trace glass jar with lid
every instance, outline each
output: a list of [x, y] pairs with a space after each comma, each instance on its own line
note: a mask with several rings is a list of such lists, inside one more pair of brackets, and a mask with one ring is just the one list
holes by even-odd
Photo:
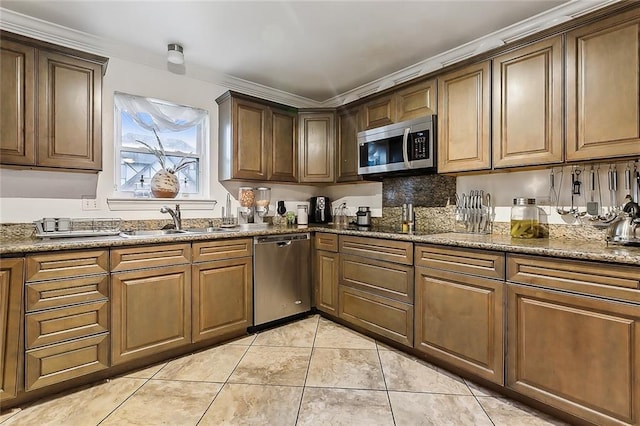
[[513, 199], [513, 205], [511, 209], [510, 232], [511, 237], [516, 238], [536, 238], [540, 237], [539, 212], [537, 207], [535, 198], [518, 197]]

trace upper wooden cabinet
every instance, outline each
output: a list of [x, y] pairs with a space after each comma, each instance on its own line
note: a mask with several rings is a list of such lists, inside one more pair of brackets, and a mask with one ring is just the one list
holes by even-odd
[[32, 39], [3, 32], [0, 41], [3, 77], [0, 86], [0, 112], [1, 120], [0, 162], [7, 165], [44, 167], [55, 169], [97, 171], [102, 169], [101, 110], [102, 76], [108, 59], [60, 47], [40, 43]]
[[399, 122], [438, 113], [437, 112], [436, 79], [431, 79], [426, 81], [408, 86], [395, 92], [396, 104], [396, 122]]
[[619, 157], [640, 155], [640, 83], [638, 77], [640, 62], [640, 9], [636, 8], [628, 12], [577, 29], [568, 33], [566, 38], [567, 122], [566, 137], [567, 152], [566, 157], [568, 161]]
[[303, 112], [299, 113], [299, 145], [300, 149], [299, 160], [300, 170], [299, 181], [302, 183], [332, 183], [334, 179], [335, 149], [334, 135], [335, 131], [335, 114], [333, 111], [329, 112], [325, 110], [316, 112]]
[[409, 85], [390, 94], [375, 98], [363, 105], [363, 114], [364, 122], [363, 127], [365, 130], [428, 115], [435, 114], [437, 109], [436, 84], [435, 78], [429, 80], [420, 82]]
[[385, 96], [374, 98], [363, 105], [364, 129], [365, 130], [382, 126], [396, 122], [396, 99], [393, 93]]
[[36, 49], [32, 47], [1, 38], [0, 43], [0, 70], [2, 77], [0, 81], [0, 161], [4, 164], [29, 165], [35, 165], [35, 67]]
[[490, 61], [485, 61], [480, 63], [470, 65], [463, 68], [438, 77], [438, 173], [491, 169], [490, 124]]
[[241, 179], [246, 180], [296, 182], [298, 169], [297, 162], [297, 116], [294, 109], [283, 106], [277, 106], [261, 100], [233, 92], [227, 92], [216, 100], [219, 106], [219, 180]]
[[270, 164], [268, 169], [269, 175], [268, 180], [291, 182], [296, 182], [298, 178], [297, 158], [298, 154], [297, 131], [297, 113], [287, 110], [271, 108], [271, 147]]
[[337, 153], [336, 164], [336, 182], [343, 182], [361, 180], [363, 179], [358, 173], [358, 155], [357, 134], [361, 127], [360, 123], [362, 112], [362, 108], [351, 108], [351, 109], [339, 111], [337, 115], [337, 134], [336, 149]]
[[492, 133], [493, 167], [506, 167], [536, 165], [563, 162], [563, 145], [562, 98], [563, 94], [562, 37], [557, 36], [499, 56], [493, 59], [492, 115], [493, 121]]

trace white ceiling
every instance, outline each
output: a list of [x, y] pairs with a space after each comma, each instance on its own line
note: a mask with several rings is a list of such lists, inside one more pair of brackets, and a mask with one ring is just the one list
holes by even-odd
[[[542, 18], [548, 20], [547, 25], [574, 17], [585, 10], [603, 6], [616, 0], [527, 0], [407, 1], [85, 1], [29, 1], [1, 0], [0, 19], [3, 28], [41, 37], [55, 33], [57, 38], [52, 41], [104, 54], [166, 68], [167, 43], [180, 43], [184, 48], [185, 60], [184, 73], [213, 80], [235, 79], [236, 83], [263, 85], [262, 89], [297, 98], [297, 107], [341, 103], [349, 93], [372, 91], [367, 86], [376, 81], [378, 90], [402, 80], [402, 70], [410, 77], [442, 67], [442, 61], [430, 65], [428, 60], [474, 41], [489, 49], [509, 37], [516, 38], [540, 27]], [[383, 80], [395, 73], [397, 78], [387, 81]], [[530, 17], [543, 13], [537, 21]], [[487, 34], [503, 35], [498, 39]], [[411, 70], [417, 64], [428, 64]], [[473, 53], [480, 49], [473, 44]]]

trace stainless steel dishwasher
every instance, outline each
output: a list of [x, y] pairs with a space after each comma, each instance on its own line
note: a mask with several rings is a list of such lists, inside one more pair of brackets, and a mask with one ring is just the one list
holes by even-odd
[[310, 266], [310, 234], [306, 233], [254, 237], [254, 327], [305, 312], [310, 310], [311, 271]]

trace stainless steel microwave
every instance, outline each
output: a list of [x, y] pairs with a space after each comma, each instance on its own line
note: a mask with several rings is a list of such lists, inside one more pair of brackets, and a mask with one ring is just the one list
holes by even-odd
[[435, 172], [437, 163], [435, 159], [436, 125], [437, 120], [435, 115], [428, 116], [359, 132], [357, 136], [358, 150], [358, 175], [373, 175], [394, 172], [405, 174], [413, 174]]

